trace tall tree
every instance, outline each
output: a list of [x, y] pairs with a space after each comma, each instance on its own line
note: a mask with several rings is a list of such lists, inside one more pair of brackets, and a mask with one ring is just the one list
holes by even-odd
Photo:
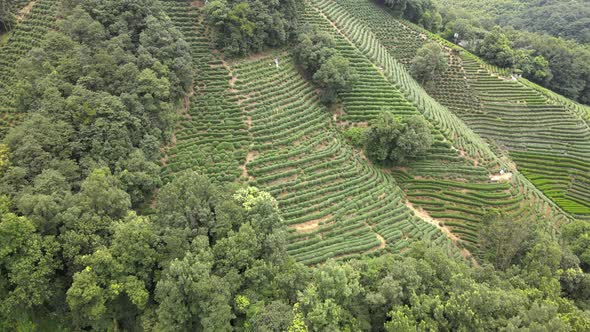
[[428, 83], [445, 72], [448, 67], [447, 59], [441, 46], [438, 43], [432, 42], [426, 44], [419, 49], [416, 54], [411, 63], [410, 71], [415, 78], [422, 84]]

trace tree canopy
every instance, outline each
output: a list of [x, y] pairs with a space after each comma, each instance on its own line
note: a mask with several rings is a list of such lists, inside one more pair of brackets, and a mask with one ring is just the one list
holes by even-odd
[[434, 42], [426, 44], [419, 49], [411, 63], [410, 71], [415, 78], [422, 84], [426, 84], [436, 77], [444, 73], [448, 67], [447, 59], [441, 46]]
[[324, 103], [329, 104], [335, 102], [339, 92], [343, 92], [349, 90], [358, 79], [358, 75], [347, 59], [338, 54], [334, 40], [330, 35], [324, 32], [306, 26], [301, 29], [298, 38], [298, 42], [293, 51], [298, 63], [307, 71], [322, 90], [321, 98]]
[[370, 126], [365, 132], [364, 147], [368, 157], [373, 160], [382, 163], [403, 164], [412, 159], [424, 154], [430, 147], [434, 141], [428, 124], [421, 116], [414, 116], [400, 120], [391, 113], [384, 110], [370, 125]]
[[243, 55], [262, 50], [266, 47], [273, 47], [284, 45], [294, 37], [302, 7], [302, 3], [294, 0], [282, 0], [270, 1], [250, 0], [246, 1], [230, 0], [211, 0], [205, 7], [206, 17], [213, 32], [213, 39], [217, 48], [223, 50], [230, 55]]

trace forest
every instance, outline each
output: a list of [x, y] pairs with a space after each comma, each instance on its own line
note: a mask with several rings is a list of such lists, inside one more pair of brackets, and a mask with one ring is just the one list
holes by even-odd
[[[424, 92], [440, 88], [454, 65], [452, 56], [436, 38], [418, 47], [408, 61], [378, 58], [389, 52], [375, 32], [361, 45], [355, 20], [330, 7], [340, 1], [254, 0], [214, 0], [193, 3], [182, 0], [38, 0], [26, 20], [15, 19], [25, 5], [0, 0], [0, 28], [10, 34], [6, 47], [0, 45], [0, 58], [15, 50], [18, 60], [8, 66], [0, 60], [0, 88], [3, 124], [0, 148], [0, 331], [590, 331], [590, 227], [584, 209], [569, 211], [543, 191], [552, 181], [517, 174], [508, 182], [492, 183], [488, 176], [512, 167], [495, 156], [493, 149], [448, 108]], [[508, 18], [478, 16], [478, 7], [444, 7], [432, 0], [385, 0], [388, 23], [401, 17], [452, 40], [455, 32], [469, 42], [467, 48], [497, 67], [519, 69], [525, 77], [579, 102], [590, 103], [590, 52], [586, 32], [578, 30], [590, 18], [581, 11], [579, 20], [557, 32], [526, 22], [548, 11], [559, 16], [574, 4], [550, 2], [538, 8], [504, 9], [515, 13]], [[584, 196], [587, 165], [576, 149], [569, 176]], [[562, 116], [564, 130], [582, 127], [586, 120], [568, 109], [567, 115], [576, 114], [573, 126]], [[554, 146], [587, 145], [585, 133], [581, 138], [564, 139]], [[55, 21], [42, 33], [26, 25], [29, 18], [35, 28], [43, 25], [34, 20]], [[526, 91], [526, 99], [535, 106], [548, 104], [529, 100], [543, 95]], [[323, 247], [330, 251], [324, 256], [312, 252]]]
[[448, 40], [459, 44], [494, 65], [510, 69], [516, 74], [520, 74], [534, 82], [584, 104], [590, 104], [590, 43], [590, 8], [590, 1], [529, 1], [507, 0], [488, 1], [438, 0], [411, 1], [403, 0], [385, 0], [384, 4], [390, 7], [394, 16], [403, 18], [418, 24], [432, 32], [437, 33]]

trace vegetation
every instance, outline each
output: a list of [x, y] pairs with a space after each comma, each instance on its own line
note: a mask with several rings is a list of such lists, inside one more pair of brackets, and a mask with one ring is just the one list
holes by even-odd
[[422, 117], [416, 116], [400, 121], [395, 116], [387, 112], [383, 112], [371, 125], [365, 134], [365, 150], [368, 156], [373, 160], [380, 162], [390, 162], [394, 164], [405, 164], [408, 160], [424, 154], [431, 147], [433, 140], [428, 124]]
[[[295, 20], [289, 4], [245, 2], [238, 3], [140, 0], [37, 0], [14, 29], [6, 47], [0, 48], [0, 99], [5, 130], [0, 143], [0, 331], [54, 331], [485, 331], [489, 330], [590, 331], [590, 253], [589, 200], [588, 130], [586, 108], [524, 80], [511, 80], [506, 73], [411, 23], [392, 19], [389, 12], [371, 2], [310, 0]], [[527, 66], [530, 73], [547, 72], [540, 57], [513, 47], [508, 29], [484, 38], [478, 44], [493, 56], [508, 53], [507, 60]], [[436, 7], [431, 1], [391, 1], [390, 5], [424, 26]], [[227, 58], [287, 42], [272, 33], [290, 30], [302, 32], [292, 56], [287, 47], [245, 58]], [[364, 148], [367, 156], [392, 168], [372, 164], [356, 148]], [[338, 96], [338, 102], [327, 108], [321, 101]]]
[[[506, 68], [512, 68], [525, 77], [565, 96], [586, 104], [590, 103], [588, 84], [590, 75], [590, 49], [584, 44], [590, 41], [587, 27], [588, 7], [576, 1], [507, 1], [503, 0], [491, 1], [472, 1], [454, 0], [440, 7], [445, 28], [441, 35], [451, 41], [458, 42], [469, 50], [477, 54], [490, 63]], [[546, 24], [546, 22], [559, 22], [559, 24]], [[575, 39], [577, 42], [568, 39]]]
[[[393, 81], [407, 91], [412, 100], [416, 100], [430, 121], [446, 128], [448, 137], [464, 137], [471, 129], [494, 144], [500, 153], [508, 150], [518, 169], [527, 177], [522, 190], [526, 191], [534, 185], [562, 209], [578, 218], [587, 219], [586, 215], [590, 213], [586, 189], [588, 184], [583, 169], [587, 168], [588, 161], [585, 157], [585, 146], [578, 144], [566, 144], [567, 139], [581, 142], [587, 140], [586, 122], [588, 111], [585, 106], [566, 101], [525, 80], [505, 79], [510, 73], [483, 62], [474, 56], [416, 26], [407, 27], [409, 23], [400, 23], [391, 19], [391, 15], [382, 11], [376, 4], [359, 2], [346, 2], [345, 7], [350, 16], [338, 15], [338, 24], [344, 26], [346, 19], [351, 28], [346, 30], [356, 44], [373, 45], [367, 51], [387, 72]], [[424, 34], [452, 49], [448, 55], [449, 69], [426, 89], [436, 100], [424, 96], [408, 76], [404, 66], [396, 62], [409, 64], [418, 48], [425, 43]], [[452, 139], [457, 147], [474, 156], [493, 155], [475, 136], [467, 141]], [[427, 207], [438, 216], [457, 215], [439, 212], [442, 204], [447, 201], [445, 183], [436, 194], [442, 201]], [[468, 220], [476, 229], [475, 215], [461, 213], [462, 220]], [[462, 119], [470, 128], [463, 127], [455, 122], [450, 111]], [[363, 23], [375, 35], [357, 33]], [[510, 213], [524, 213], [511, 203]], [[424, 194], [424, 190], [417, 190], [416, 195]], [[499, 167], [488, 171], [498, 173]], [[548, 124], [557, 129], [547, 129]], [[393, 40], [392, 35], [399, 36]]]
[[442, 49], [439, 44], [433, 42], [433, 43], [426, 44], [419, 49], [411, 63], [410, 70], [413, 76], [423, 85], [445, 72], [448, 66], [447, 60]]
[[338, 54], [334, 41], [330, 35], [326, 33], [306, 27], [299, 35], [298, 43], [295, 47], [294, 54], [304, 69], [308, 71], [312, 76], [314, 81], [322, 88], [322, 101], [327, 104], [335, 102], [339, 93], [350, 90], [351, 86], [358, 80], [358, 75], [347, 59]]
[[442, 28], [442, 17], [439, 12], [435, 1], [431, 0], [384, 0], [385, 4], [390, 7], [395, 15], [400, 18], [404, 18], [421, 25], [430, 31], [437, 32]]
[[264, 48], [283, 45], [291, 39], [297, 26], [298, 16], [301, 10], [301, 2], [290, 0], [283, 0], [271, 2], [261, 1], [212, 0], [206, 4], [205, 11], [207, 20], [213, 30], [212, 38], [217, 48], [225, 51], [230, 55], [242, 55], [263, 50]]
[[[539, 35], [550, 35], [576, 41], [581, 44], [590, 43], [590, 32], [588, 28], [588, 18], [590, 14], [586, 1], [581, 2], [569, 0], [564, 1], [552, 0], [537, 0], [533, 1], [519, 0], [495, 0], [491, 1], [473, 0], [452, 0], [446, 2], [446, 6], [440, 9], [446, 13], [442, 16], [452, 15], [459, 17], [470, 16], [490, 30], [495, 25], [512, 26], [520, 30], [539, 33]], [[556, 22], [556, 24], [546, 24], [546, 22]]]

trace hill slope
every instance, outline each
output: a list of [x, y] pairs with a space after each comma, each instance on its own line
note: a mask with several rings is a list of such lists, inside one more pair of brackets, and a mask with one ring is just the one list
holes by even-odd
[[[564, 217], [533, 186], [517, 174], [507, 182], [491, 183], [490, 178], [506, 161], [498, 158], [482, 139], [452, 113], [429, 97], [372, 35], [367, 43], [362, 42], [367, 35], [356, 35], [359, 25], [348, 35], [337, 20], [330, 21], [329, 17], [336, 14], [307, 6], [305, 21], [332, 34], [337, 42], [338, 51], [353, 63], [361, 78], [351, 91], [342, 96], [343, 103], [330, 114], [319, 102], [312, 86], [297, 72], [289, 55], [281, 50], [227, 63], [208, 52], [206, 30], [201, 24], [199, 3], [192, 4], [191, 15], [182, 15], [182, 3], [166, 2], [171, 16], [183, 30], [193, 46], [195, 62], [200, 68], [195, 80], [195, 92], [176, 133], [176, 145], [170, 149], [166, 163], [166, 172], [171, 175], [180, 170], [190, 168], [215, 176], [222, 181], [240, 178], [271, 192], [277, 197], [291, 231], [289, 252], [301, 262], [316, 263], [331, 257], [349, 257], [353, 254], [379, 252], [383, 250], [401, 251], [409, 239], [433, 238], [442, 244], [450, 242], [466, 250], [464, 256], [477, 249], [477, 228], [486, 207], [492, 205], [518, 220], [538, 216], [560, 219]], [[432, 124], [436, 143], [423, 160], [392, 172], [374, 167], [342, 139], [338, 130], [352, 126], [364, 126], [383, 110], [399, 116], [424, 115]], [[281, 67], [275, 68], [273, 58], [278, 57]], [[205, 162], [220, 155], [222, 160]], [[189, 26], [192, 19], [197, 28]], [[332, 6], [326, 2], [317, 6]]]
[[[470, 54], [453, 45], [444, 42], [449, 54], [449, 69], [428, 91], [434, 98], [462, 119], [469, 127], [488, 141], [502, 154], [506, 153], [516, 163], [516, 167], [534, 184], [565, 211], [578, 218], [590, 218], [589, 175], [590, 163], [588, 147], [590, 143], [590, 128], [587, 121], [587, 108], [550, 94], [524, 80], [517, 81], [496, 68], [486, 65]], [[443, 42], [437, 38], [409, 23], [396, 20], [383, 9], [370, 1], [357, 1], [341, 0], [342, 8], [362, 22], [399, 62], [409, 64], [418, 48], [429, 40]]]

